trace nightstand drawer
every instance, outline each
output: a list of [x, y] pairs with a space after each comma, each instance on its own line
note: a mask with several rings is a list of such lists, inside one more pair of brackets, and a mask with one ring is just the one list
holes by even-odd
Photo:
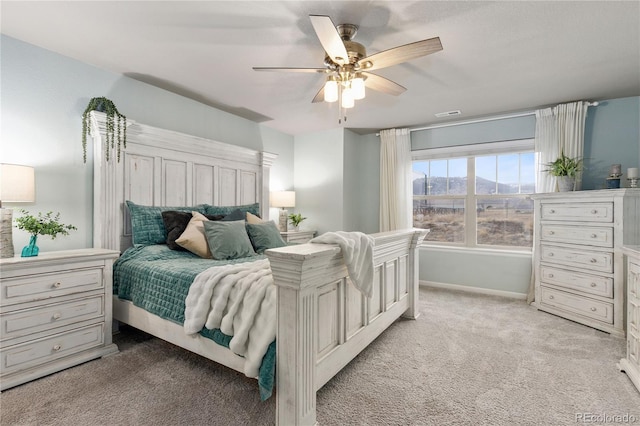
[[67, 301], [62, 303], [52, 304], [30, 309], [22, 310], [0, 315], [1, 321], [1, 331], [0, 340], [4, 340], [36, 333], [96, 318], [102, 318], [104, 314], [104, 295], [98, 295], [93, 297], [76, 300]]
[[5, 279], [1, 281], [2, 293], [2, 299], [0, 305], [4, 306], [12, 304], [38, 300], [103, 288], [102, 269], [95, 269], [90, 269], [56, 273], [35, 275]]
[[613, 203], [609, 202], [595, 203], [567, 203], [543, 203], [541, 207], [541, 220], [568, 221], [597, 222], [613, 222]]
[[578, 247], [574, 248], [568, 248], [545, 245], [541, 245], [541, 250], [540, 257], [543, 262], [550, 262], [559, 265], [563, 265], [586, 268], [590, 270], [609, 273], [613, 272], [613, 253], [607, 252], [596, 252], [583, 250]]
[[540, 304], [575, 313], [581, 315], [607, 323], [613, 323], [613, 304], [600, 301], [572, 294], [542, 286], [541, 287], [541, 299]]
[[546, 241], [559, 242], [563, 243], [588, 245], [602, 247], [613, 247], [613, 228], [607, 227], [586, 227], [576, 226], [554, 225], [543, 225], [541, 227], [541, 240]]
[[103, 322], [92, 326], [74, 330], [23, 344], [8, 347], [0, 350], [0, 358], [3, 375], [38, 365], [94, 347], [101, 346], [104, 342]]
[[613, 298], [613, 278], [575, 272], [546, 266], [541, 266], [541, 278], [542, 282], [552, 284], [570, 289], [601, 296]]

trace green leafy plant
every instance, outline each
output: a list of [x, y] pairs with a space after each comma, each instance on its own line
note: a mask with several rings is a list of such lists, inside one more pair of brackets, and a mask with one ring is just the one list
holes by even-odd
[[549, 168], [545, 170], [554, 176], [564, 176], [575, 177], [582, 169], [583, 163], [581, 159], [568, 157], [562, 151], [560, 155], [555, 161], [545, 164], [545, 166]]
[[291, 213], [293, 214], [289, 214], [288, 218], [292, 224], [296, 227], [300, 225], [300, 223], [306, 219], [308, 219], [307, 218], [298, 213], [299, 214], [295, 214]]
[[37, 218], [24, 209], [23, 209], [19, 211], [24, 215], [15, 220], [16, 222], [16, 227], [19, 229], [25, 230], [33, 236], [42, 235], [47, 235], [54, 239], [59, 235], [68, 235], [70, 230], [76, 230], [77, 228], [72, 225], [66, 225], [59, 222], [60, 212], [53, 216], [53, 212], [50, 211], [43, 215], [43, 214], [39, 212]]
[[106, 123], [106, 140], [105, 159], [109, 161], [111, 149], [116, 149], [118, 162], [120, 161], [121, 149], [126, 147], [126, 116], [120, 113], [112, 101], [104, 97], [95, 97], [90, 100], [82, 116], [82, 136], [83, 160], [86, 164], [87, 135], [91, 135], [91, 127], [89, 121], [89, 115], [91, 111], [97, 111], [104, 112], [107, 118]]

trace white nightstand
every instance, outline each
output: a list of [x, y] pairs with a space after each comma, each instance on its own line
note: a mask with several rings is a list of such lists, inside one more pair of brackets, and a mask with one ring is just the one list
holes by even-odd
[[118, 352], [117, 346], [112, 343], [112, 269], [114, 260], [120, 255], [117, 251], [100, 249], [82, 249], [42, 253], [38, 256], [25, 258], [17, 257], [0, 259], [0, 366], [0, 391], [90, 360]]
[[307, 242], [315, 236], [316, 232], [315, 230], [311, 230], [307, 231], [284, 231], [280, 232], [281, 235], [286, 242], [305, 243]]

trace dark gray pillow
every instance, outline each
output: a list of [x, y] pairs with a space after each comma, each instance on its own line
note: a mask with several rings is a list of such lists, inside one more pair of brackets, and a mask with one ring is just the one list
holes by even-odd
[[274, 221], [270, 221], [257, 224], [246, 224], [247, 232], [256, 253], [261, 254], [266, 250], [272, 248], [282, 247], [288, 245], [281, 236], [279, 231]]
[[203, 221], [205, 235], [213, 258], [220, 260], [234, 259], [252, 256], [256, 254], [247, 233], [244, 220], [236, 221]]
[[[171, 210], [169, 211], [163, 211], [161, 214], [167, 236], [166, 241], [167, 246], [173, 250], [184, 251], [187, 250], [175, 242], [183, 233], [192, 217], [192, 213], [188, 212]], [[224, 215], [204, 215], [210, 220], [220, 220], [224, 218]]]

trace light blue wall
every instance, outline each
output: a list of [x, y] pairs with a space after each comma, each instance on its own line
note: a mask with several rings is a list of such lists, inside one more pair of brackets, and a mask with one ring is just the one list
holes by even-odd
[[[36, 174], [36, 202], [22, 207], [32, 212], [61, 212], [61, 222], [77, 226], [78, 230], [55, 240], [45, 237], [38, 239], [41, 251], [90, 247], [92, 243], [92, 168], [90, 164], [83, 164], [81, 144], [81, 116], [90, 98], [102, 95], [113, 100], [121, 112], [137, 122], [259, 150], [263, 150], [280, 154], [272, 169], [273, 181], [284, 187], [293, 187], [293, 137], [183, 97], [114, 73], [108, 72], [3, 35], [0, 40], [1, 46], [1, 99], [0, 162], [34, 165]], [[29, 240], [25, 231], [14, 229], [14, 245], [17, 251]], [[4, 207], [21, 207], [15, 204]], [[93, 154], [90, 147], [87, 155]]]
[[343, 214], [343, 186], [344, 132], [341, 127], [329, 130], [295, 137], [294, 164], [295, 162], [294, 177], [296, 196], [296, 211], [308, 218], [301, 226], [301, 229], [311, 229], [316, 230], [320, 233], [344, 229]]
[[[599, 106], [589, 108], [585, 126], [585, 144], [584, 148], [585, 168], [583, 175], [583, 189], [602, 189], [612, 164], [621, 164], [623, 173], [630, 167], [640, 167], [640, 97], [630, 97], [599, 102]], [[626, 185], [625, 176], [623, 176], [622, 185]]]
[[346, 130], [344, 144], [344, 163], [343, 167], [344, 181], [344, 231], [358, 231], [368, 233], [374, 233], [379, 231], [379, 190], [380, 170], [379, 166], [380, 148], [379, 138], [373, 134], [362, 136]]
[[[583, 189], [599, 189], [610, 165], [614, 163], [623, 163], [623, 172], [628, 167], [638, 167], [640, 156], [640, 97], [634, 97], [603, 101], [596, 107], [589, 107], [585, 129], [585, 145], [586, 169], [583, 175]], [[459, 285], [507, 292], [526, 293], [528, 288], [531, 269], [531, 254], [518, 254], [494, 252], [482, 253], [476, 251], [429, 248], [420, 251], [420, 280]], [[412, 150], [529, 138], [535, 137], [535, 115], [534, 115], [412, 132]]]

